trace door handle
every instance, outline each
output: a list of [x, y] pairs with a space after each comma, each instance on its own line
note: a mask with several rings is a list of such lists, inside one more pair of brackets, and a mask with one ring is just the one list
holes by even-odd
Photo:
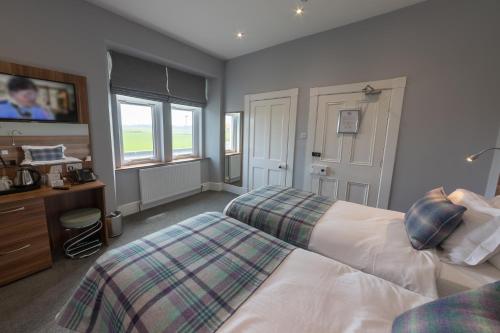
[[277, 167], [280, 169], [285, 170], [287, 169], [287, 165], [285, 164], [281, 164]]

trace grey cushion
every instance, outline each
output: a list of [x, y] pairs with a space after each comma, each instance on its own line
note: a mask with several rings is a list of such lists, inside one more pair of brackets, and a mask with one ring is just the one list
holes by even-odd
[[49, 161], [60, 160], [64, 158], [64, 153], [62, 145], [57, 147], [49, 148], [34, 149], [30, 149], [30, 153], [33, 161]]
[[458, 205], [454, 205], [446, 196], [442, 188], [438, 188], [429, 192], [422, 198], [413, 204], [413, 205], [406, 214], [404, 222], [408, 236], [413, 247], [418, 250], [428, 249], [436, 247], [448, 237], [458, 226], [462, 221], [462, 216], [466, 208]]
[[78, 229], [87, 227], [95, 223], [101, 219], [101, 211], [96, 208], [86, 208], [80, 209], [72, 210], [64, 214], [60, 217], [60, 221], [63, 227], [71, 229]]

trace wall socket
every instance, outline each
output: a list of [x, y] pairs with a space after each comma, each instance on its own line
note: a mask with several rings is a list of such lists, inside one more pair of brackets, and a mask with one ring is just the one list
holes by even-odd
[[67, 171], [72, 171], [82, 169], [82, 163], [74, 163], [72, 164], [67, 164], [66, 167]]

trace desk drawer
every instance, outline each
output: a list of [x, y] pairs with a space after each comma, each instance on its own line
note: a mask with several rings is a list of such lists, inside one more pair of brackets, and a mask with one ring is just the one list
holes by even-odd
[[51, 256], [44, 204], [43, 200], [38, 200], [22, 201], [0, 205], [0, 285], [10, 282], [40, 270], [51, 266]]

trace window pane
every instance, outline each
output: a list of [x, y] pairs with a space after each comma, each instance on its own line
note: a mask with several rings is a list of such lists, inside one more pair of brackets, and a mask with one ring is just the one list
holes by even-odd
[[185, 155], [193, 155], [193, 111], [187, 110], [177, 109], [173, 104], [171, 109], [172, 119], [172, 150], [174, 156]]
[[226, 115], [225, 118], [225, 150], [230, 151], [234, 150], [233, 137], [234, 137], [233, 130], [233, 116], [231, 115]]
[[126, 103], [120, 103], [121, 118], [123, 150], [124, 159], [127, 161], [138, 159], [151, 159], [155, 157], [154, 150], [153, 115], [153, 110], [151, 106], [130, 104]]
[[225, 115], [225, 148], [227, 152], [239, 152], [240, 148], [240, 113], [230, 113]]

